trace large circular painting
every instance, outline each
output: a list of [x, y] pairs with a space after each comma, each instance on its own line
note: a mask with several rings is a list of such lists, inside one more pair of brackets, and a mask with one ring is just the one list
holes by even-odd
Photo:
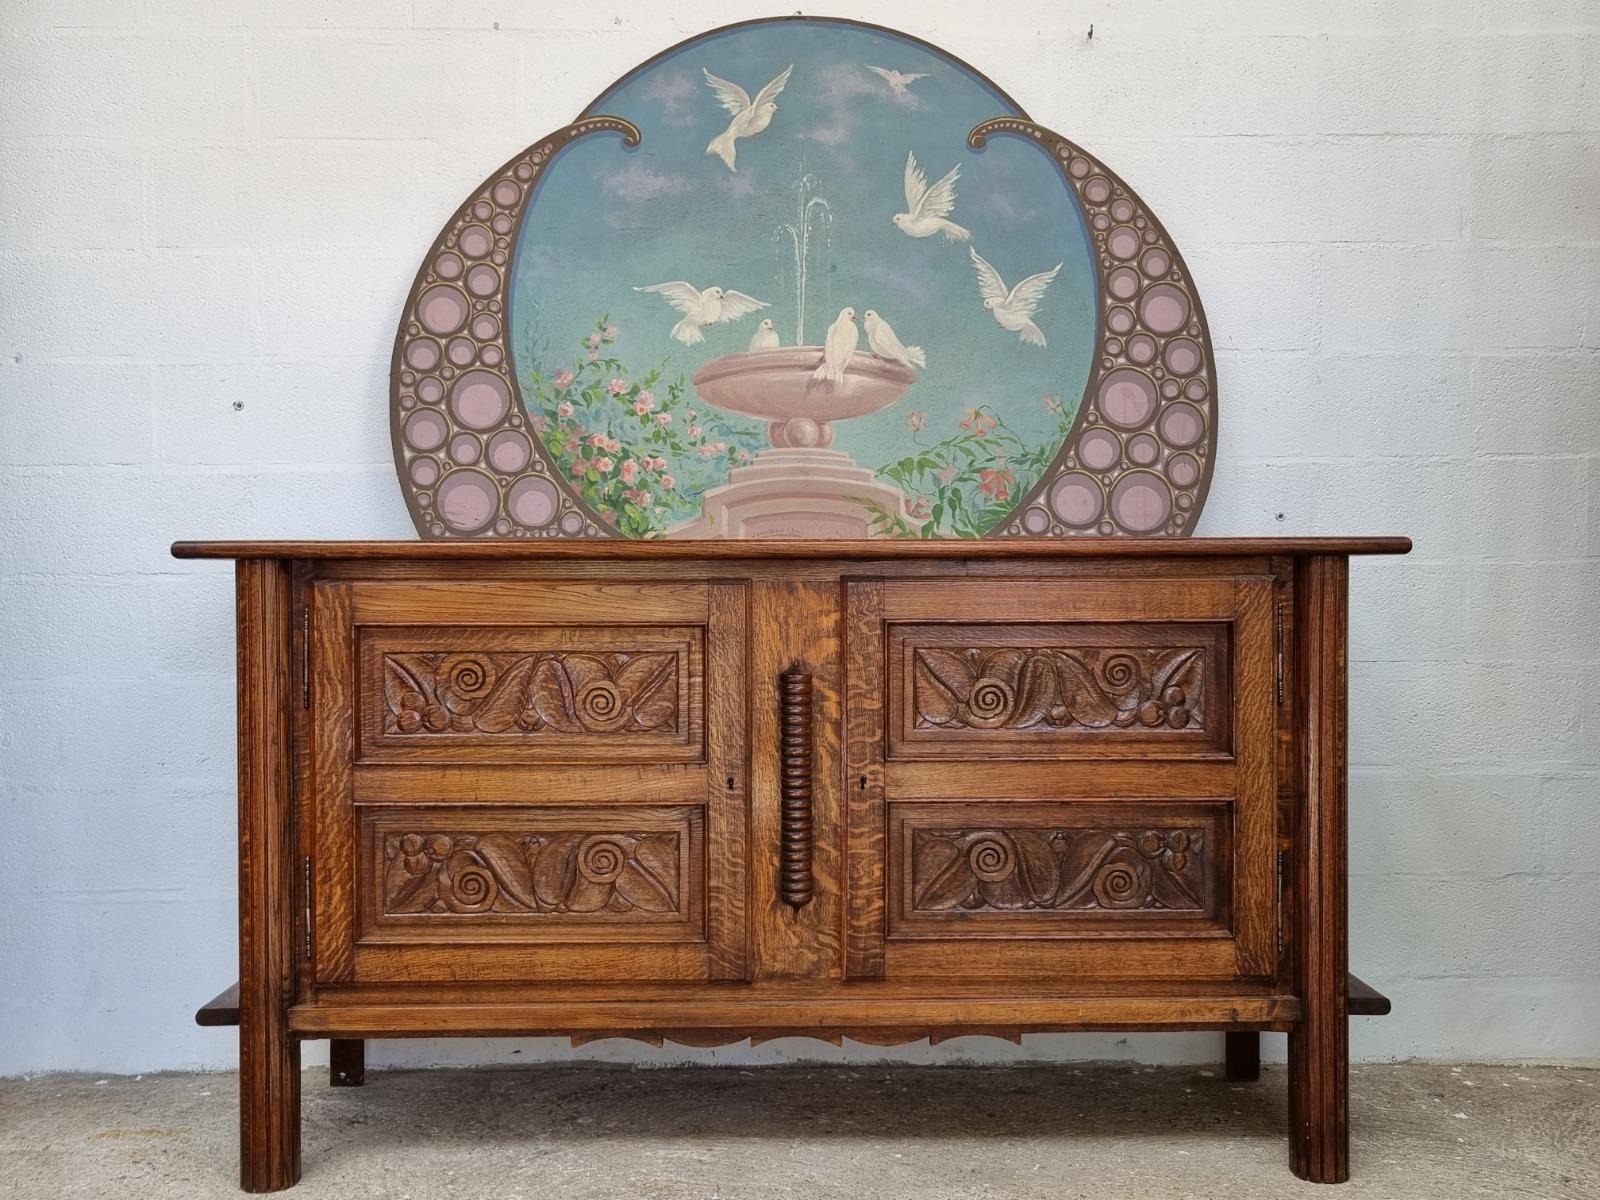
[[1181, 536], [1192, 531], [1209, 483], [1216, 430], [1215, 378], [1205, 317], [1181, 257], [1155, 216], [1115, 174], [1073, 143], [1033, 123], [999, 87], [950, 54], [896, 31], [828, 18], [786, 18], [741, 24], [693, 38], [643, 64], [605, 91], [574, 123], [539, 141], [490, 176], [463, 204], [430, 249], [408, 299], [395, 347], [390, 411], [397, 468], [414, 520], [423, 537], [629, 537], [633, 538]]

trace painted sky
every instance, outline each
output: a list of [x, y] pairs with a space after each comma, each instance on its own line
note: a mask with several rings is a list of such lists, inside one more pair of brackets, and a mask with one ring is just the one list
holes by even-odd
[[[1093, 352], [1095, 301], [1089, 242], [1077, 205], [1047, 156], [1018, 138], [995, 138], [982, 153], [967, 149], [964, 136], [977, 122], [1016, 111], [976, 75], [926, 47], [887, 33], [821, 20], [751, 25], [695, 40], [601, 97], [589, 111], [625, 116], [643, 131], [642, 145], [628, 151], [616, 136], [592, 135], [561, 152], [534, 196], [517, 249], [511, 311], [517, 374], [568, 366], [601, 311], [621, 328], [616, 352], [637, 371], [666, 359], [668, 378], [745, 347], [761, 316], [772, 316], [785, 345], [794, 344], [798, 315], [791, 249], [777, 229], [797, 220], [797, 182], [808, 172], [828, 205], [831, 228], [812, 242], [804, 339], [814, 345], [842, 306], [878, 310], [905, 343], [924, 346], [929, 365], [904, 399], [883, 413], [838, 424], [838, 444], [865, 466], [878, 466], [911, 449], [906, 415], [914, 409], [929, 413], [927, 441], [949, 434], [968, 406], [988, 404], [1024, 438], [1054, 438], [1061, 418], [1046, 413], [1041, 396], [1063, 394], [1069, 413], [1081, 395]], [[965, 244], [907, 237], [890, 220], [905, 208], [902, 177], [907, 151], [914, 151], [930, 182], [960, 164], [954, 220], [972, 231], [972, 243], [1012, 286], [1026, 275], [1064, 264], [1035, 318], [1050, 342], [1044, 350], [1023, 344], [984, 311]], [[668, 337], [678, 314], [659, 297], [632, 288], [677, 279], [743, 291], [773, 306], [757, 316], [705, 329], [706, 342], [686, 348]], [[769, 129], [738, 142], [736, 173], [704, 151], [730, 120], [701, 74], [703, 68], [741, 85], [751, 96], [792, 62], [794, 69]], [[868, 65], [927, 74], [900, 97]]]

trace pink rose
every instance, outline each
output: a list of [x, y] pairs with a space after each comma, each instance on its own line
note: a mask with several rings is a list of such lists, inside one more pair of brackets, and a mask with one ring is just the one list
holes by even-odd
[[594, 461], [593, 465], [595, 469], [602, 473], [608, 473], [613, 469], [614, 463], [610, 457], [600, 457]]
[[690, 409], [685, 411], [685, 417], [688, 422], [694, 422], [696, 414], [695, 414], [694, 410]]
[[672, 490], [675, 486], [675, 478], [669, 473], [660, 475], [660, 484], [664, 490]]
[[639, 464], [633, 459], [625, 460], [621, 467], [620, 474], [621, 479], [625, 482], [631, 484], [637, 479]]
[[751, 457], [749, 451], [742, 449], [738, 451], [738, 457], [739, 461], [744, 462], [749, 461]]
[[641, 399], [635, 402], [633, 409], [635, 415], [642, 416], [647, 416], [653, 406]]
[[713, 442], [711, 447], [714, 452], [719, 454], [726, 451], [726, 443], [721, 441]]
[[574, 379], [574, 374], [571, 370], [562, 369], [557, 372], [553, 379], [553, 384], [556, 390], [564, 390], [570, 386]]
[[714, 451], [710, 445], [701, 445], [698, 451], [701, 458], [706, 459], [710, 458]]
[[692, 439], [699, 439], [702, 435], [702, 429], [697, 425], [692, 425], [688, 431], [688, 436]]
[[594, 448], [603, 449], [607, 447], [608, 440], [605, 434], [601, 433], [596, 433], [587, 439], [589, 445]]
[[652, 391], [648, 390], [642, 390], [637, 397], [638, 400], [654, 407], [655, 402], [655, 398]]
[[620, 441], [608, 438], [605, 447], [609, 452], [614, 454], [620, 451], [621, 447]]
[[588, 346], [592, 349], [597, 348], [601, 345], [602, 339], [601, 334], [597, 332], [589, 334], [586, 340]]
[[570, 418], [573, 414], [574, 410], [573, 405], [569, 402], [563, 402], [558, 405], [557, 410], [558, 416], [562, 418]]
[[607, 385], [608, 392], [614, 396], [623, 394], [628, 390], [626, 382], [620, 378], [612, 378]]
[[637, 492], [637, 502], [640, 507], [649, 507], [651, 503], [651, 493], [644, 491]]
[[657, 414], [655, 419], [658, 426], [663, 428], [670, 424], [672, 418], [672, 414], [664, 412]]
[[610, 340], [614, 340], [618, 335], [618, 327], [614, 324], [605, 327], [604, 332], [605, 339]]

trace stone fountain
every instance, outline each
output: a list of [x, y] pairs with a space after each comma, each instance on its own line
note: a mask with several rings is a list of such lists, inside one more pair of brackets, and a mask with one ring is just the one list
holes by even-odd
[[898, 402], [918, 376], [900, 364], [857, 351], [837, 384], [812, 378], [822, 356], [820, 346], [801, 346], [723, 356], [702, 366], [691, 379], [703, 401], [721, 410], [767, 421], [771, 447], [758, 453], [748, 465], [731, 469], [728, 483], [704, 493], [702, 517], [673, 531], [673, 536], [832, 538], [870, 537], [870, 522], [880, 511], [896, 515], [915, 527], [922, 522], [908, 513], [905, 494], [854, 463], [849, 454], [833, 449], [834, 422], [878, 412]]

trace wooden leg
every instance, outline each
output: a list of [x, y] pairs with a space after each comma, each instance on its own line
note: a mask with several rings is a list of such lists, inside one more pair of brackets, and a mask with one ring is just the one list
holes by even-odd
[[287, 1025], [287, 1008], [294, 986], [293, 928], [294, 855], [289, 714], [292, 667], [289, 564], [274, 560], [241, 560], [237, 565], [240, 976], [239, 995], [239, 1069], [241, 1125], [241, 1187], [248, 1192], [274, 1191], [292, 1186], [300, 1177], [300, 1047]]
[[364, 1041], [357, 1039], [330, 1039], [330, 1085], [336, 1087], [358, 1087], [364, 1084]]
[[1289, 1114], [1292, 1169], [1296, 1175], [1311, 1182], [1338, 1183], [1349, 1179], [1348, 1095], [1347, 940], [1346, 689], [1347, 561], [1339, 556], [1303, 559], [1296, 576], [1299, 700], [1305, 705], [1304, 804], [1300, 814], [1295, 885], [1295, 988], [1302, 1001], [1302, 1017], [1289, 1034]]
[[1254, 1031], [1225, 1032], [1225, 1066], [1226, 1078], [1232, 1081], [1253, 1081], [1259, 1079], [1260, 1072], [1259, 1033]]

